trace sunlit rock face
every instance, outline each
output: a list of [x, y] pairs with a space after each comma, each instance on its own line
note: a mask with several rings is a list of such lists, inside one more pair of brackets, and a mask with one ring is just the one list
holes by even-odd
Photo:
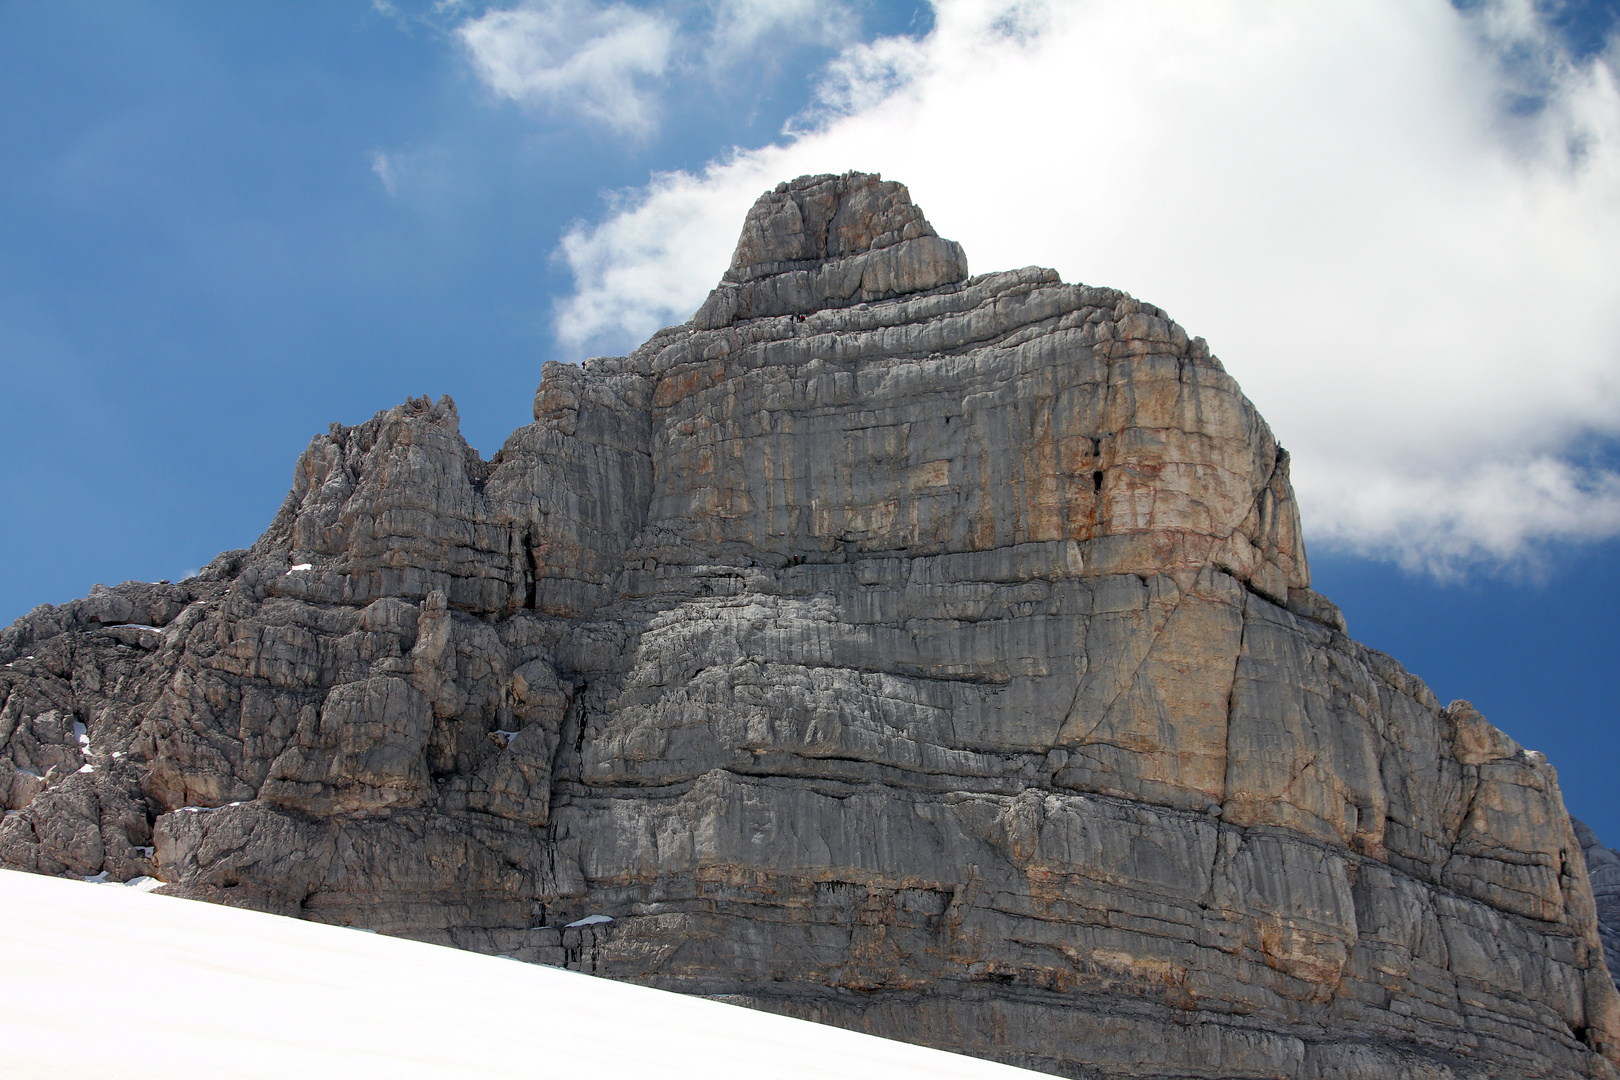
[[781, 184], [750, 211], [731, 269], [697, 315], [624, 357], [546, 367], [530, 424], [486, 463], [462, 440], [452, 402], [412, 401], [310, 443], [283, 508], [261, 540], [180, 584], [129, 584], [23, 618], [0, 637], [1, 862], [51, 875], [159, 876], [174, 893], [358, 926], [688, 991], [1079, 1077], [1614, 1077], [1620, 1021], [1586, 864], [1551, 768], [1459, 701], [1443, 706], [1393, 659], [1357, 644], [1310, 580], [1285, 452], [1210, 350], [1150, 304], [1033, 268], [969, 277], [961, 247], [937, 237], [901, 185], [851, 173]]

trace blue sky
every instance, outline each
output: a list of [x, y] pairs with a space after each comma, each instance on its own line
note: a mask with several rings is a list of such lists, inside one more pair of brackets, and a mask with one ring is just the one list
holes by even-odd
[[943, 234], [963, 240], [975, 271], [1038, 263], [1160, 303], [1218, 352], [1294, 453], [1317, 586], [1344, 606], [1354, 636], [1392, 653], [1447, 698], [1462, 697], [1559, 767], [1571, 809], [1620, 844], [1614, 612], [1620, 604], [1620, 205], [1620, 106], [1611, 75], [1616, 4], [1376, 0], [1344, 5], [1169, 4], [701, 0], [499, 3], [13, 3], [0, 4], [0, 446], [0, 620], [84, 594], [94, 582], [177, 577], [255, 538], [276, 511], [301, 448], [333, 420], [356, 423], [412, 394], [454, 395], [468, 439], [487, 455], [526, 420], [542, 362], [627, 349], [660, 324], [683, 320], [720, 271], [746, 204], [765, 186], [799, 172], [867, 168], [904, 181]]

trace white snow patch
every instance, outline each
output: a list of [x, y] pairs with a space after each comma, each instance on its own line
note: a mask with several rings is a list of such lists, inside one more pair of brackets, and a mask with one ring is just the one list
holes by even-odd
[[566, 924], [567, 927], [578, 927], [608, 923], [615, 921], [610, 917], [598, 914], [593, 914], [579, 920]]
[[138, 846], [133, 849], [141, 854], [144, 858], [150, 859], [154, 857], [155, 853], [155, 847], [151, 846]]
[[[530, 1080], [539, 1075], [658, 1076], [673, 1080], [803, 1080], [878, 1075], [888, 1080], [1040, 1080], [1041, 1074], [708, 1000], [408, 940], [145, 892], [139, 887], [85, 888], [77, 881], [0, 870], [0, 902], [7, 932], [0, 935], [0, 971], [27, 973], [28, 991], [8, 998], [2, 1027], [17, 1036], [6, 1042], [5, 1073], [16, 1080], [106, 1080], [111, 1061], [120, 1080], [163, 1080], [212, 1074], [227, 1060], [233, 1080], [279, 1080], [290, 1075], [421, 1080]], [[521, 1018], [492, 1014], [491, 1002], [523, 1002]], [[162, 1008], [128, 1008], [129, 986]], [[169, 1048], [160, 1054], [130, 1053], [143, 1045]]]
[[313, 568], [313, 564], [307, 563], [301, 563], [292, 566], [284, 576], [289, 576], [295, 572], [306, 571]]
[[126, 888], [141, 892], [150, 892], [161, 887], [165, 884], [162, 880], [148, 875], [141, 875], [124, 882], [108, 881], [99, 883], [122, 888]]
[[95, 884], [103, 884], [109, 882], [110, 872], [105, 870], [95, 875], [87, 876], [83, 878], [84, 882]]
[[81, 774], [92, 773], [96, 770], [93, 764], [86, 763], [77, 770], [76, 771]]

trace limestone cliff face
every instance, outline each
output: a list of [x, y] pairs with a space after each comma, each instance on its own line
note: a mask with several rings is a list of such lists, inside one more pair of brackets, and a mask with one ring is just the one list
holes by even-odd
[[1571, 821], [1578, 841], [1582, 847], [1596, 904], [1600, 931], [1608, 968], [1612, 975], [1620, 985], [1620, 854], [1606, 847], [1583, 822], [1572, 818]]
[[0, 862], [53, 875], [160, 876], [171, 892], [464, 946], [732, 1000], [1079, 1077], [1615, 1077], [1620, 1019], [1585, 861], [1551, 769], [1458, 701], [1446, 707], [1392, 659], [1351, 641], [1335, 606], [1312, 591], [1285, 452], [1208, 348], [1150, 304], [1033, 269], [969, 277], [961, 248], [936, 236], [900, 185], [853, 173], [781, 184], [750, 212], [731, 269], [691, 323], [662, 331], [630, 356], [545, 367], [534, 419], [486, 463], [461, 439], [452, 402], [414, 401], [312, 441], [282, 510], [260, 541], [179, 584], [128, 584], [28, 616], [0, 635]]

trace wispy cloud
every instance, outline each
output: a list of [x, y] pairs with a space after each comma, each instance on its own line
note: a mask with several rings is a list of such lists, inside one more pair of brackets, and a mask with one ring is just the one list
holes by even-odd
[[709, 63], [727, 66], [746, 63], [757, 64], [762, 60], [757, 48], [765, 43], [788, 44], [798, 49], [808, 45], [842, 45], [854, 40], [860, 22], [850, 8], [834, 0], [712, 0], [708, 6], [711, 22], [706, 34], [699, 38], [703, 56]]
[[463, 23], [455, 30], [480, 77], [501, 97], [552, 110], [576, 110], [625, 134], [643, 134], [655, 128], [660, 106], [657, 83], [669, 67], [678, 25], [665, 13], [615, 3], [599, 6], [584, 0], [535, 0], [519, 7], [493, 10]]
[[387, 153], [379, 150], [372, 153], [371, 160], [371, 170], [379, 179], [390, 196], [397, 195], [397, 178], [394, 165]]
[[1620, 476], [1572, 456], [1575, 445], [1620, 434], [1620, 97], [1610, 66], [1568, 57], [1525, 0], [1500, 0], [1462, 13], [1444, 0], [1377, 0], [1316, 4], [1215, 0], [1195, 5], [1118, 0], [1065, 3], [940, 0], [931, 34], [854, 45], [826, 70], [819, 100], [783, 144], [736, 153], [695, 173], [658, 174], [643, 190], [621, 194], [601, 223], [571, 231], [561, 246], [578, 288], [557, 310], [558, 336], [571, 349], [629, 346], [660, 324], [686, 319], [725, 266], [745, 209], [759, 192], [798, 173], [866, 168], [906, 182], [942, 234], [962, 241], [977, 270], [1050, 264], [1072, 279], [1119, 286], [1169, 309], [1191, 332], [1206, 336], [1291, 450], [1310, 539], [1448, 573], [1480, 561], [1497, 565], [1533, 555], [1539, 541], [1620, 535]]
[[600, 4], [587, 0], [528, 0], [516, 6], [492, 9], [463, 21], [454, 29], [480, 78], [497, 96], [557, 113], [571, 112], [604, 123], [621, 135], [644, 136], [656, 130], [673, 81], [686, 77], [725, 84], [741, 71], [769, 67], [771, 58], [811, 47], [843, 46], [856, 38], [860, 20], [843, 0], [714, 0], [634, 6], [618, 2]]

